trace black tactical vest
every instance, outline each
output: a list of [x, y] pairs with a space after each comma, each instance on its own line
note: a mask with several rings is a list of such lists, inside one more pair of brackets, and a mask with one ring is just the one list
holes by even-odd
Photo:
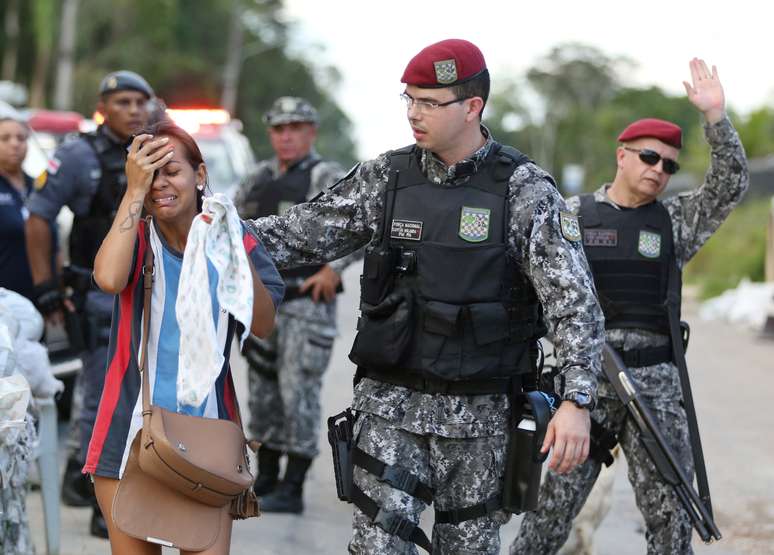
[[[275, 179], [270, 168], [267, 168], [256, 176], [252, 188], [243, 201], [244, 212], [243, 217], [257, 218], [279, 214], [291, 206], [306, 202], [311, 185], [311, 171], [321, 160], [303, 160], [291, 168], [281, 176]], [[280, 274], [287, 281], [309, 278], [323, 268], [323, 264], [304, 267], [280, 270]]]
[[517, 166], [527, 161], [526, 157], [514, 149], [494, 145], [488, 157], [466, 183], [451, 187], [431, 183], [421, 172], [414, 145], [391, 154], [380, 244], [367, 247], [361, 281], [361, 317], [358, 323], [358, 334], [349, 357], [362, 368], [409, 373], [446, 380], [468, 380], [509, 377], [534, 371], [535, 341], [545, 333], [541, 308], [534, 290], [519, 268], [507, 255], [506, 233], [509, 220], [507, 197], [508, 182]]
[[[644, 329], [668, 335], [669, 327], [666, 303], [669, 284], [669, 268], [676, 263], [671, 219], [664, 205], [658, 201], [633, 209], [619, 209], [608, 204], [595, 202], [592, 194], [581, 196], [580, 213], [583, 230], [584, 249], [590, 263], [598, 295], [605, 317], [606, 329], [633, 328]], [[679, 279], [674, 286], [679, 299], [681, 284]]]
[[80, 135], [94, 150], [99, 161], [101, 172], [101, 177], [87, 215], [74, 217], [69, 243], [71, 264], [83, 268], [92, 268], [97, 251], [110, 228], [121, 200], [126, 188], [125, 166], [127, 153], [123, 145], [114, 142], [104, 133], [104, 127], [100, 126], [95, 133], [84, 133]]

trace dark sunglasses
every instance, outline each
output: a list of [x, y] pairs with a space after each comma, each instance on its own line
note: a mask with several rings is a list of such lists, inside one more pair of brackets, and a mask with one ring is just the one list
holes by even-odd
[[680, 168], [679, 164], [673, 159], [663, 157], [658, 153], [650, 149], [637, 149], [624, 146], [623, 148], [628, 151], [638, 153], [640, 160], [650, 166], [655, 166], [661, 159], [664, 172], [671, 175], [677, 173]]

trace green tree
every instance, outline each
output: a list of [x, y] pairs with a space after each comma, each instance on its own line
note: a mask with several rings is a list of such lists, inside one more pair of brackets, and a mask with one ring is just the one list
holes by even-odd
[[[282, 0], [113, 0], [80, 0], [75, 61], [73, 101], [75, 109], [85, 114], [93, 114], [99, 82], [106, 73], [119, 69], [133, 70], [145, 76], [159, 95], [171, 106], [218, 106], [223, 86], [223, 68], [228, 57], [228, 37], [234, 9], [243, 12], [244, 29], [242, 62], [236, 116], [243, 120], [245, 131], [260, 155], [270, 152], [261, 115], [277, 96], [290, 94], [306, 97], [318, 107], [322, 116], [319, 146], [322, 153], [348, 164], [354, 160], [354, 145], [351, 139], [351, 123], [335, 102], [334, 89], [337, 83], [337, 72], [331, 68], [313, 66], [309, 61], [289, 53], [291, 30], [281, 17]], [[58, 31], [59, 3], [52, 0], [36, 0], [36, 2], [18, 2], [20, 26], [18, 42], [31, 47], [19, 49], [16, 80], [28, 86], [34, 81], [37, 103], [50, 105], [52, 90], [51, 76], [55, 60], [45, 61], [46, 52], [50, 52]], [[4, 19], [8, 0], [0, 0], [0, 18]], [[6, 38], [0, 35], [0, 56], [5, 49]]]
[[588, 160], [594, 157], [594, 141], [587, 140], [593, 132], [597, 113], [610, 103], [621, 86], [620, 74], [632, 64], [627, 59], [610, 57], [594, 47], [577, 43], [558, 45], [528, 69], [523, 79], [504, 83], [505, 87], [497, 89], [490, 102], [491, 109], [487, 119], [496, 137], [521, 147], [542, 166], [556, 174], [568, 163], [580, 164], [588, 171]]
[[636, 119], [654, 117], [673, 121], [683, 128], [685, 147], [681, 155], [681, 164], [690, 171], [700, 174], [707, 168], [708, 156], [700, 125], [700, 116], [684, 95], [671, 96], [657, 87], [632, 87], [622, 77], [634, 66], [629, 59], [611, 57], [594, 48], [573, 43], [556, 47], [532, 66], [521, 80], [512, 80], [497, 89], [490, 100], [486, 121], [496, 138], [521, 148], [540, 164], [560, 178], [562, 170], [567, 164], [579, 165], [585, 174], [584, 189], [591, 190], [612, 180], [616, 172], [615, 159], [616, 138], [623, 128]]
[[736, 287], [741, 279], [746, 277], [753, 281], [763, 281], [764, 275], [767, 223], [770, 211], [770, 201], [763, 199], [759, 199], [755, 201], [743, 203], [733, 211], [719, 229], [685, 267], [685, 281], [699, 285], [701, 298], [706, 298], [718, 295], [727, 289]]
[[737, 128], [749, 158], [763, 157], [774, 154], [774, 108], [770, 107], [763, 107], [757, 109], [752, 112], [738, 124]]

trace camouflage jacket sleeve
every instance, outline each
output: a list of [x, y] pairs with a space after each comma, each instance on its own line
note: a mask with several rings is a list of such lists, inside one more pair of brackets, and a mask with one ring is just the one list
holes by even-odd
[[[314, 167], [312, 171], [311, 188], [309, 198], [313, 198], [327, 189], [331, 187], [344, 177], [346, 173], [338, 163], [329, 161], [322, 161]], [[360, 249], [354, 252], [336, 260], [330, 261], [329, 266], [340, 276], [346, 268], [352, 264], [362, 260], [365, 249]]]
[[727, 117], [713, 125], [705, 125], [705, 135], [711, 149], [711, 163], [702, 185], [694, 191], [680, 194], [662, 201], [671, 215], [678, 262], [681, 267], [691, 259], [699, 249], [719, 227], [742, 198], [749, 185], [749, 176], [746, 155], [737, 133]]
[[509, 239], [509, 250], [532, 283], [541, 302], [557, 354], [557, 364], [564, 378], [564, 394], [576, 391], [588, 392], [595, 400], [600, 368], [601, 351], [604, 340], [604, 318], [596, 297], [593, 279], [580, 240], [568, 240], [562, 232], [560, 213], [570, 214], [560, 194], [548, 180], [545, 172], [533, 164], [527, 164], [518, 168], [511, 179], [510, 188], [511, 232]]
[[381, 222], [383, 197], [388, 171], [386, 154], [377, 159], [358, 165], [333, 187], [314, 200], [292, 207], [282, 216], [271, 216], [254, 220], [254, 227], [262, 242], [273, 258], [278, 268], [294, 267], [301, 265], [325, 263], [345, 256], [361, 248], [369, 241]]

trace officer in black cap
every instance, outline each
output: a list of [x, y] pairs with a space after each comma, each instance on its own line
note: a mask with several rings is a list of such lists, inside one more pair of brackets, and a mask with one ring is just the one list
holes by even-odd
[[[94, 511], [90, 526], [92, 535], [107, 538], [107, 528], [93, 497], [88, 480], [81, 472], [103, 387], [113, 298], [91, 286], [91, 274], [94, 257], [111, 224], [126, 183], [124, 168], [127, 154], [125, 146], [130, 137], [146, 125], [148, 120], [147, 102], [154, 97], [154, 91], [143, 77], [134, 72], [123, 70], [107, 74], [100, 84], [97, 109], [105, 121], [92, 133], [85, 133], [61, 146], [50, 160], [46, 170], [36, 181], [35, 189], [27, 201], [30, 215], [26, 223], [26, 237], [37, 308], [43, 314], [48, 326], [58, 326], [67, 320], [71, 345], [83, 344], [83, 370], [77, 379], [70, 440], [75, 446], [68, 460], [63, 486], [63, 501], [69, 505], [93, 505]], [[64, 204], [75, 214], [69, 239], [69, 266], [61, 276], [52, 274], [50, 261], [53, 248], [51, 226]], [[73, 291], [72, 297], [65, 298], [65, 286]], [[78, 327], [82, 336], [76, 337]]]

